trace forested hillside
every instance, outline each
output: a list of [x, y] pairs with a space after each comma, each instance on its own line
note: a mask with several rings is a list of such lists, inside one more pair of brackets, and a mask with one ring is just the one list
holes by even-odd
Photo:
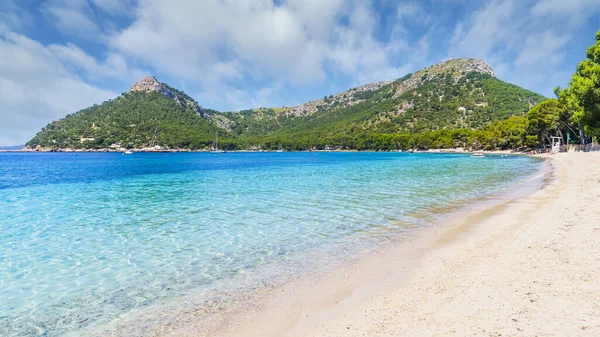
[[[387, 148], [391, 146], [374, 145], [373, 139], [380, 139], [380, 143], [388, 143], [381, 139], [399, 138], [408, 139], [407, 135], [426, 134], [434, 135], [449, 133], [442, 130], [461, 130], [468, 133], [490, 127], [490, 122], [501, 121], [513, 116], [524, 116], [531, 107], [545, 99], [540, 95], [494, 78], [492, 69], [480, 61], [462, 59], [445, 62], [409, 75], [390, 83], [379, 85], [373, 90], [353, 90], [309, 104], [312, 110], [297, 108], [277, 111], [270, 109], [251, 110], [225, 114], [231, 122], [229, 126], [233, 133], [239, 136], [239, 142], [245, 145], [261, 143], [268, 148], [274, 148], [280, 143], [289, 148], [298, 149], [333, 147], [369, 149]], [[394, 143], [393, 148], [405, 148], [409, 146], [430, 147], [416, 140]]]
[[60, 120], [49, 124], [27, 144], [64, 148], [69, 147], [101, 148], [115, 144], [130, 148], [140, 148], [150, 146], [156, 132], [157, 143], [172, 147], [179, 147], [202, 148], [210, 145], [214, 140], [215, 131], [219, 128], [208, 120], [199, 116], [198, 112], [158, 93], [129, 92], [117, 98], [67, 116]]
[[[545, 99], [542, 96], [495, 78], [493, 70], [482, 61], [470, 59], [458, 59], [444, 62], [405, 76], [397, 80], [372, 83], [295, 107], [271, 109], [265, 108], [232, 112], [219, 112], [203, 108], [188, 95], [150, 77], [140, 80], [127, 92], [117, 98], [67, 116], [46, 126], [26, 145], [47, 148], [105, 148], [110, 147], [141, 148], [158, 145], [167, 148], [208, 149], [213, 144], [215, 133], [219, 131], [222, 147], [230, 149], [277, 148], [281, 145], [288, 149], [298, 150], [331, 148], [389, 150], [394, 149], [465, 146], [470, 147], [505, 147], [513, 143], [503, 140], [491, 141], [489, 134], [499, 121], [505, 121], [512, 116], [524, 116], [531, 107]], [[526, 136], [521, 134], [519, 143], [509, 146], [522, 146], [527, 143]], [[521, 121], [512, 120], [511, 125], [522, 128]], [[503, 138], [495, 133], [494, 138]]]

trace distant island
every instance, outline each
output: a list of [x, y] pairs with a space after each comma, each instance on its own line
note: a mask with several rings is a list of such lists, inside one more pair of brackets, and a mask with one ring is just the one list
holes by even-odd
[[0, 151], [16, 151], [21, 149], [26, 145], [16, 145], [12, 146], [0, 146]]
[[492, 68], [483, 61], [472, 59], [453, 59], [423, 69], [393, 81], [371, 83], [294, 107], [262, 108], [232, 112], [220, 112], [204, 108], [188, 95], [152, 77], [146, 77], [134, 84], [130, 90], [116, 98], [82, 110], [50, 123], [26, 144], [25, 151], [120, 151], [131, 149], [148, 151], [157, 150], [211, 150], [218, 131], [220, 148], [228, 150], [376, 150], [439, 149], [504, 150], [538, 146], [544, 140], [543, 135], [531, 128], [527, 115], [528, 111], [547, 99], [543, 96], [497, 79]]

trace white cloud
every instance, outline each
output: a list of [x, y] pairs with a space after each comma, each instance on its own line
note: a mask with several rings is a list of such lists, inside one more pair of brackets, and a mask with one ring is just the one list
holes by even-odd
[[276, 80], [272, 85], [252, 90], [246, 90], [240, 89], [227, 85], [222, 85], [209, 91], [201, 92], [197, 95], [200, 101], [209, 106], [226, 104], [230, 106], [233, 111], [238, 111], [243, 109], [263, 107], [272, 107], [272, 103], [274, 96], [282, 89], [282, 83]]
[[39, 129], [50, 121], [58, 119], [83, 108], [99, 102], [116, 97], [116, 93], [98, 88], [87, 83], [70, 71], [61, 60], [57, 58], [53, 51], [37, 42], [19, 34], [15, 33], [0, 25], [0, 54], [7, 56], [0, 58], [0, 104], [3, 123], [0, 126], [0, 145], [8, 145], [23, 143], [31, 138]]
[[61, 61], [67, 67], [71, 67], [83, 71], [87, 79], [92, 80], [97, 80], [105, 78], [117, 79], [122, 81], [131, 82], [135, 81], [148, 74], [145, 71], [134, 68], [130, 68], [126, 59], [122, 55], [115, 53], [109, 53], [108, 57], [103, 62], [99, 62], [93, 57], [86, 53], [78, 47], [70, 43], [64, 45], [54, 44], [47, 47], [48, 50], [56, 59]]
[[[564, 82], [556, 79], [556, 74], [565, 75], [557, 69], [565, 59], [565, 47], [572, 38], [579, 26], [592, 15], [597, 15], [597, 11], [592, 10], [599, 4], [594, 0], [563, 1], [559, 0], [543, 0], [535, 2], [516, 0], [500, 0], [489, 2], [467, 19], [459, 23], [455, 28], [449, 52], [450, 57], [473, 57], [482, 59], [491, 64], [499, 78], [532, 89], [540, 89], [542, 94], [552, 95], [551, 79], [558, 83]], [[561, 22], [561, 24], [548, 24], [558, 18], [570, 18]]]
[[[559, 83], [567, 73], [557, 69], [564, 63], [574, 32], [593, 15], [598, 13], [598, 0], [499, 0], [473, 3], [462, 0], [438, 0], [425, 4], [414, 1], [368, 0], [170, 0], [47, 0], [39, 12], [63, 33], [64, 41], [49, 45], [43, 45], [20, 34], [31, 28], [31, 16], [21, 8], [16, 0], [0, 0], [0, 54], [9, 56], [0, 60], [0, 104], [2, 116], [10, 116], [10, 126], [0, 125], [0, 143], [10, 139], [25, 139], [46, 122], [115, 95], [89, 83], [130, 83], [147, 73], [137, 67], [149, 67], [164, 81], [178, 80], [186, 83], [192, 92], [199, 92], [198, 99], [203, 105], [237, 108], [268, 106], [284, 92], [299, 92], [295, 102], [302, 103], [304, 89], [318, 87], [338, 88], [398, 77], [446, 57], [477, 57], [489, 62], [501, 79], [551, 94], [550, 83]], [[444, 7], [450, 1], [461, 9], [454, 12], [438, 13], [423, 8]], [[92, 39], [81, 45], [67, 39], [72, 37]], [[116, 22], [130, 21], [129, 25], [120, 28]], [[42, 22], [38, 29], [49, 29]]]
[[0, 2], [0, 22], [14, 30], [20, 31], [27, 27], [31, 25], [33, 21], [30, 14], [25, 10], [19, 6], [16, 0], [4, 0]]
[[[205, 91], [211, 87], [235, 87], [239, 80], [248, 79], [259, 82], [279, 80], [290, 86], [302, 86], [315, 83], [323, 83], [327, 76], [326, 69], [352, 78], [354, 83], [402, 76], [404, 69], [394, 65], [398, 60], [394, 59], [405, 43], [400, 37], [384, 43], [375, 37], [378, 17], [370, 1], [312, 0], [291, 0], [277, 5], [272, 0], [250, 1], [217, 0], [205, 1], [175, 0], [168, 2], [153, 0], [140, 1], [135, 22], [112, 38], [112, 46], [127, 55], [150, 65], [158, 71], [186, 81], [200, 83]], [[412, 4], [412, 10], [418, 13], [418, 7]]]
[[481, 10], [475, 13], [471, 20], [459, 23], [456, 28], [452, 40], [451, 53], [456, 55], [465, 56], [469, 55], [478, 58], [488, 58], [498, 52], [497, 48], [512, 43], [511, 39], [516, 39], [520, 38], [520, 34], [516, 35], [514, 33], [521, 28], [515, 12], [516, 7], [514, 0], [504, 0], [502, 1], [492, 1]]
[[563, 49], [569, 40], [568, 37], [559, 35], [551, 31], [546, 31], [539, 34], [529, 36], [524, 42], [524, 47], [520, 51], [514, 62], [515, 66], [520, 67], [524, 66], [529, 67], [544, 64], [547, 66], [556, 66], [563, 60], [565, 51]]
[[574, 1], [558, 0], [544, 0], [536, 3], [533, 7], [531, 12], [534, 16], [546, 18], [556, 19], [560, 20], [562, 24], [567, 23], [571, 25], [575, 25], [579, 24], [583, 21], [590, 15], [598, 15], [600, 8], [600, 2], [597, 0], [578, 0]]
[[57, 27], [63, 34], [77, 36], [94, 39], [99, 37], [101, 30], [96, 23], [93, 10], [90, 6], [87, 0], [49, 0], [44, 3], [42, 7], [43, 11], [46, 15], [49, 22]]
[[403, 22], [409, 20], [422, 25], [425, 25], [431, 22], [433, 19], [421, 6], [413, 2], [409, 2], [405, 3], [399, 3], [396, 8], [396, 20]]
[[[150, 0], [140, 3], [139, 14], [135, 23], [114, 38], [114, 46], [131, 56], [135, 57], [174, 77], [191, 80], [200, 78], [213, 82], [220, 80], [224, 64], [234, 64], [242, 65], [246, 68], [254, 66], [262, 70], [257, 76], [265, 76], [283, 73], [297, 80], [322, 76], [322, 70], [319, 63], [322, 57], [307, 38], [303, 28], [303, 23], [288, 7], [276, 7], [269, 1], [250, 2], [226, 1], [210, 1], [196, 2], [181, 0], [168, 2]], [[215, 68], [214, 64], [222, 64]]]

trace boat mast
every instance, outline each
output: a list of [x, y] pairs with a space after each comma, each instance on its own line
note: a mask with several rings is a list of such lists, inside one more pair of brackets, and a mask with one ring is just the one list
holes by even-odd
[[153, 138], [149, 146], [152, 147], [154, 147], [157, 143], [157, 134], [158, 128], [156, 128], [154, 132]]

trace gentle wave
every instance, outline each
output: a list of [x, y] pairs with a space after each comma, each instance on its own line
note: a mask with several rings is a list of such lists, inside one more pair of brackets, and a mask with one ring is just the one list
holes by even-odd
[[[113, 320], [135, 309], [174, 298], [235, 282], [240, 286], [259, 286], [300, 274], [315, 264], [335, 263], [336, 257], [376, 248], [378, 240], [410, 234], [416, 228], [428, 226], [437, 209], [470, 201], [499, 191], [536, 171], [541, 162], [527, 157], [494, 157], [474, 159], [466, 155], [447, 155], [380, 153], [274, 153], [252, 154], [231, 153], [223, 155], [201, 154], [136, 154], [129, 156], [110, 154], [0, 154], [0, 299], [0, 336], [54, 336]], [[319, 254], [318, 262], [310, 254]]]

